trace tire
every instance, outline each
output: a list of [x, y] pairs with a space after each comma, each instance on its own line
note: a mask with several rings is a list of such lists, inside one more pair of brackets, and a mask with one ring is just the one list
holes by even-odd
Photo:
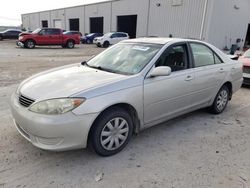
[[222, 113], [225, 109], [228, 103], [230, 94], [228, 87], [225, 85], [223, 85], [217, 94], [211, 107], [210, 108], [210, 112], [214, 114], [218, 114]]
[[4, 39], [2, 38], [4, 37], [0, 36], [0, 41]]
[[73, 40], [68, 40], [70, 41], [67, 41], [66, 47], [70, 49], [74, 48], [75, 43], [74, 42]]
[[91, 44], [91, 41], [89, 39], [85, 42], [88, 44]]
[[105, 48], [108, 48], [110, 44], [108, 41], [105, 41], [103, 44], [104, 49]]
[[131, 117], [128, 112], [127, 112], [121, 108], [117, 107], [116, 107], [109, 110], [105, 111], [97, 120], [93, 126], [95, 126], [91, 129], [90, 138], [90, 143], [92, 147], [93, 150], [98, 154], [102, 156], [110, 156], [115, 154], [119, 152], [126, 146], [130, 139], [132, 135], [133, 129], [133, 122]]
[[32, 40], [26, 40], [24, 44], [25, 47], [29, 49], [31, 49], [35, 48], [35, 42]]

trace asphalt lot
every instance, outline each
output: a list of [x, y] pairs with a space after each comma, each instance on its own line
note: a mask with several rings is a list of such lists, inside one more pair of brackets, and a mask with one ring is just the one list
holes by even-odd
[[63, 65], [82, 61], [104, 50], [93, 45], [81, 45], [74, 49], [63, 49], [59, 47], [38, 47], [31, 50], [15, 47], [15, 41], [0, 41], [0, 144], [0, 188], [26, 187], [95, 188], [99, 187], [118, 188], [156, 188], [160, 187], [167, 188], [250, 188], [250, 182], [250, 88], [244, 87], [234, 95], [225, 112], [220, 115], [211, 115], [205, 110], [200, 110], [143, 131], [138, 136], [134, 136], [126, 148], [117, 155], [106, 158], [100, 157], [87, 150], [80, 150], [64, 152], [48, 152], [36, 148], [18, 134], [13, 124], [9, 106], [9, 99], [11, 94], [22, 80], [38, 72]]

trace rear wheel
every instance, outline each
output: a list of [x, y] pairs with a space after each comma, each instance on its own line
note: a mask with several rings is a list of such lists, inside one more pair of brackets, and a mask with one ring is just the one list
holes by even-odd
[[66, 47], [70, 49], [74, 48], [74, 44], [75, 45], [73, 40], [69, 40], [66, 45]]
[[26, 42], [25, 40], [24, 46], [27, 48], [31, 49], [35, 48], [35, 42], [32, 40], [27, 40]]
[[105, 41], [103, 44], [104, 49], [105, 48], [108, 48], [110, 44], [108, 41]]
[[229, 91], [228, 87], [224, 85], [219, 91], [216, 96], [214, 100], [213, 104], [210, 108], [211, 112], [215, 114], [219, 114], [223, 112], [225, 109], [228, 103], [230, 94]]
[[121, 108], [117, 107], [103, 113], [101, 116], [94, 125], [93, 129], [91, 131], [91, 135], [90, 139], [92, 146], [92, 147], [96, 153], [102, 156], [110, 156], [115, 154], [121, 151], [127, 144], [132, 135], [133, 125], [132, 120], [129, 114], [124, 110]]

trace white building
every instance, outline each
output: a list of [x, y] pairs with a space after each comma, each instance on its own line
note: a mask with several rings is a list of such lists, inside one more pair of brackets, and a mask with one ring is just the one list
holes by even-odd
[[230, 48], [232, 44], [236, 43], [236, 39], [240, 39], [240, 45], [246, 44], [250, 46], [250, 0], [114, 0], [105, 2], [84, 5], [32, 13], [22, 15], [22, 19], [23, 27], [33, 30], [40, 27], [55, 27], [67, 30], [78, 30], [84, 33], [98, 32], [121, 31], [128, 32], [131, 37], [152, 36], [159, 36], [168, 37], [170, 34], [175, 37], [190, 38], [195, 38], [207, 41], [222, 49], [226, 46]]

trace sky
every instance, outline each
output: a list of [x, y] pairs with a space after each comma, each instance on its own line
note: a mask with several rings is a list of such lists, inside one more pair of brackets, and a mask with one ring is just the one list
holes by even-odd
[[1, 3], [0, 10], [0, 26], [17, 26], [21, 24], [21, 14], [40, 11], [53, 9], [79, 5], [92, 3], [106, 1], [108, 0], [38, 0], [40, 1], [32, 0], [8, 0]]

